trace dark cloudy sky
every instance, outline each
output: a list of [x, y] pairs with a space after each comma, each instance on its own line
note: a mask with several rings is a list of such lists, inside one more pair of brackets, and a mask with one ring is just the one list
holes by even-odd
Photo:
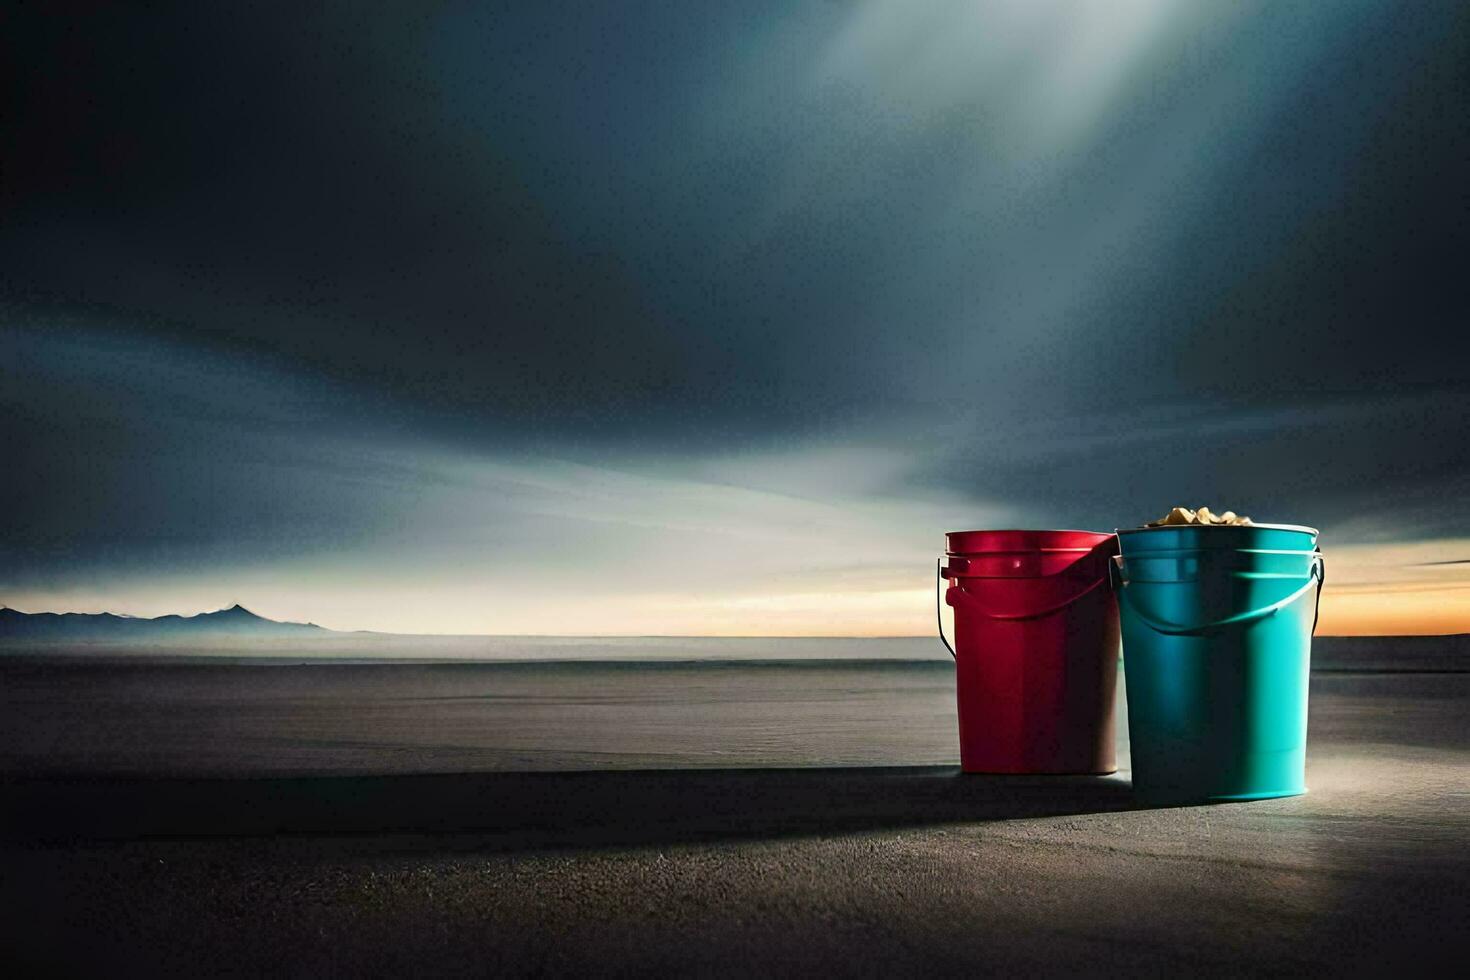
[[1470, 557], [1470, 361], [1466, 165], [1470, 157], [1470, 8], [1461, 2], [1296, 4], [850, 2], [166, 5], [93, 15], [56, 6], [6, 15], [0, 131], [0, 466], [0, 600], [22, 608], [106, 608], [149, 613], [244, 602], [266, 613], [342, 626], [439, 632], [923, 632], [928, 565], [946, 530], [964, 526], [1126, 527], [1188, 502], [1321, 527], [1347, 574], [1329, 612], [1342, 628], [1367, 628], [1387, 589], [1434, 609], [1470, 619], [1466, 566], [1422, 564]]

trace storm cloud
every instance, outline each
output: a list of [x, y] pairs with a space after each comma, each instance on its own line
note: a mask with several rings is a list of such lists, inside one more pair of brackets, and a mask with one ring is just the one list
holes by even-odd
[[[918, 590], [944, 529], [999, 523], [1106, 528], [1149, 520], [1174, 503], [1225, 505], [1260, 519], [1314, 524], [1343, 546], [1448, 541], [1469, 537], [1470, 454], [1464, 161], [1470, 158], [1470, 15], [1461, 3], [1303, 5], [871, 3], [341, 6], [13, 14], [3, 42], [11, 103], [1, 135], [0, 314], [5, 596], [140, 596], [123, 587], [240, 589], [272, 581], [310, 606], [311, 592], [421, 588], [416, 614], [391, 624], [556, 631], [555, 597], [567, 566], [594, 576], [602, 605], [585, 629], [649, 629], [684, 619], [618, 615], [708, 596], [829, 595]], [[472, 596], [515, 596], [477, 620], [458, 612]]]

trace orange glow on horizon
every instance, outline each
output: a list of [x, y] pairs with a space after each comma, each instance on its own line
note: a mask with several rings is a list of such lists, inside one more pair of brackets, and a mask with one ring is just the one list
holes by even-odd
[[1470, 633], [1470, 587], [1463, 586], [1402, 588], [1386, 587], [1345, 587], [1336, 590], [1330, 584], [1323, 598], [1318, 635], [1428, 635]]
[[1470, 633], [1470, 565], [1462, 562], [1470, 550], [1470, 539], [1443, 539], [1419, 542], [1332, 547], [1330, 537], [1324, 545], [1327, 573], [1318, 631], [1319, 635], [1424, 635]]

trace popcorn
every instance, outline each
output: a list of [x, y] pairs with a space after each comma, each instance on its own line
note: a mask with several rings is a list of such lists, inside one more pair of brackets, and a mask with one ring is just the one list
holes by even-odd
[[1174, 507], [1164, 518], [1145, 524], [1144, 527], [1158, 527], [1188, 525], [1249, 525], [1253, 523], [1249, 517], [1237, 515], [1234, 511], [1228, 510], [1221, 514], [1213, 514], [1208, 507], [1201, 507], [1195, 510], [1184, 507]]

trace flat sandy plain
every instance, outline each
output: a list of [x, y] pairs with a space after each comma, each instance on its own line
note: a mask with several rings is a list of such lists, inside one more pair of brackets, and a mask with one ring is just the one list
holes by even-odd
[[[960, 775], [952, 763], [952, 717], [941, 710], [949, 677], [940, 666], [915, 676], [905, 706], [886, 713], [867, 703], [857, 731], [828, 731], [854, 712], [822, 714], [811, 695], [774, 709], [753, 680], [707, 716], [763, 762], [712, 767], [691, 737], [694, 769], [669, 765], [556, 772], [494, 765], [477, 772], [435, 773], [444, 758], [382, 774], [258, 773], [235, 779], [177, 771], [166, 778], [114, 771], [34, 773], [13, 753], [1, 788], [5, 833], [0, 860], [5, 919], [0, 957], [35, 971], [327, 975], [558, 974], [835, 975], [1132, 973], [1328, 974], [1462, 969], [1470, 944], [1470, 673], [1325, 672], [1313, 676], [1308, 796], [1252, 803], [1158, 809], [1134, 803], [1126, 764], [1115, 777], [1003, 779]], [[869, 744], [896, 725], [893, 765], [867, 758], [816, 766], [809, 746]], [[108, 724], [95, 706], [70, 720], [98, 737]], [[628, 709], [656, 723], [658, 683], [646, 703]], [[749, 702], [758, 727], [741, 729], [739, 702]], [[782, 755], [792, 744], [809, 747], [800, 761]]]

